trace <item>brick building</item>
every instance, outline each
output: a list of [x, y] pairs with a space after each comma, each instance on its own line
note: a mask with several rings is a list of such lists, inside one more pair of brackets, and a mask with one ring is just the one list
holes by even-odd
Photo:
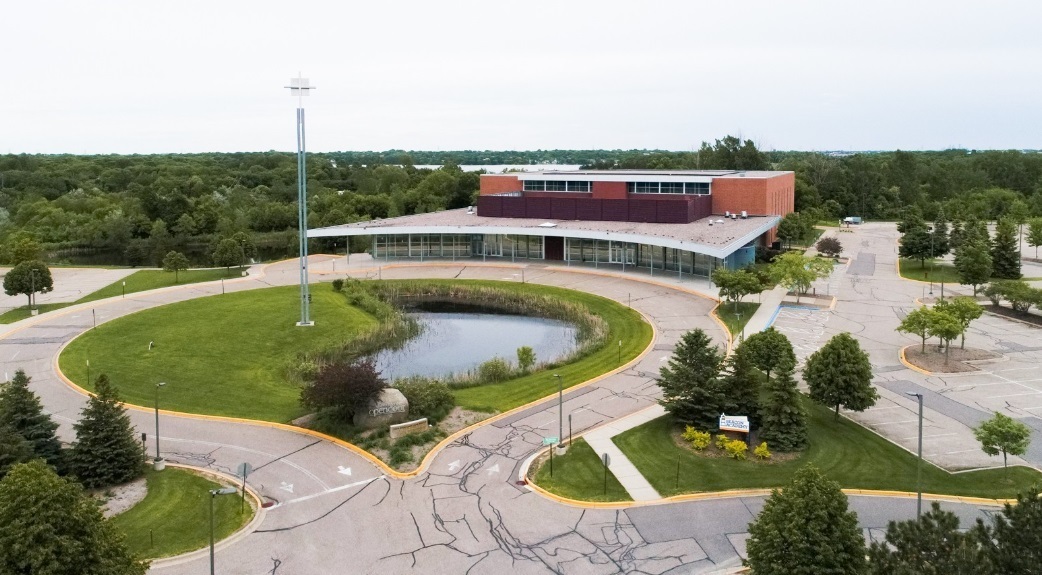
[[378, 259], [455, 259], [466, 258], [561, 261], [573, 265], [645, 268], [650, 273], [670, 272], [706, 277], [718, 266], [741, 267], [753, 261], [756, 247], [773, 241], [780, 218], [794, 209], [794, 172], [705, 170], [697, 171], [627, 170], [596, 171], [580, 170], [482, 175], [476, 207], [308, 230], [308, 237], [373, 236], [371, 255]]

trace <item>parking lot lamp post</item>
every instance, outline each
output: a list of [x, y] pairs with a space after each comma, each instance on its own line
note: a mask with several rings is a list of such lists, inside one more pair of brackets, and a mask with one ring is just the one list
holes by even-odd
[[210, 574], [215, 575], [214, 545], [214, 499], [219, 495], [224, 495], [235, 494], [238, 490], [234, 487], [225, 487], [220, 489], [208, 490], [211, 496], [210, 505]]
[[921, 517], [922, 497], [921, 475], [922, 463], [923, 441], [923, 395], [919, 393], [906, 392], [906, 395], [918, 398], [919, 414], [918, 420], [919, 424], [918, 433], [918, 451], [917, 474], [917, 520]]
[[156, 450], [155, 461], [159, 461], [162, 459], [160, 455], [159, 434], [159, 391], [160, 387], [165, 386], [165, 382], [158, 382], [155, 387], [155, 423], [156, 435], [155, 439], [156, 445]]

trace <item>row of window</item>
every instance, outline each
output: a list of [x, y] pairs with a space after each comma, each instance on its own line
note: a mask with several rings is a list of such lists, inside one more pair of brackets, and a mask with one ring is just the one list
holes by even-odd
[[[628, 182], [627, 187], [628, 193], [637, 194], [679, 194], [710, 195], [710, 183], [678, 182]], [[591, 192], [592, 183], [588, 181], [533, 180], [532, 180], [523, 180], [523, 191], [541, 192], [545, 191], [556, 192]]]
[[547, 191], [570, 192], [591, 192], [591, 181], [567, 181], [549, 180], [545, 181], [541, 180], [524, 180], [524, 191]]
[[710, 183], [684, 182], [632, 182], [627, 184], [627, 189], [628, 193], [641, 194], [683, 194], [706, 195], [710, 194]]

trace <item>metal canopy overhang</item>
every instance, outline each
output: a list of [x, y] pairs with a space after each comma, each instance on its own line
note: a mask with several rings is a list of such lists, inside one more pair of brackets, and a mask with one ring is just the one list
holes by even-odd
[[765, 216], [762, 224], [725, 246], [715, 247], [688, 241], [649, 235], [602, 231], [580, 230], [552, 227], [520, 227], [469, 225], [465, 226], [437, 225], [372, 226], [366, 227], [333, 226], [308, 230], [308, 238], [386, 235], [431, 234], [485, 234], [541, 236], [605, 240], [643, 244], [683, 250], [723, 259], [754, 240], [778, 224], [781, 218], [777, 216]]

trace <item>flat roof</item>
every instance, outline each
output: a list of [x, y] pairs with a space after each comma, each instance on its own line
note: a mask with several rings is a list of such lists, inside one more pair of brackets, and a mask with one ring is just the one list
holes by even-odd
[[381, 234], [503, 234], [602, 239], [647, 244], [680, 249], [723, 258], [741, 248], [775, 226], [781, 219], [777, 216], [751, 216], [746, 219], [726, 219], [719, 215], [681, 224], [599, 221], [557, 220], [552, 219], [484, 217], [463, 209], [457, 209], [311, 229], [307, 233], [308, 237], [359, 236]]
[[507, 176], [516, 177], [520, 180], [555, 180], [578, 181], [587, 180], [636, 182], [640, 181], [659, 182], [710, 182], [716, 178], [770, 178], [793, 173], [789, 171], [753, 171], [731, 170], [545, 170], [519, 173], [495, 174], [491, 176]]

